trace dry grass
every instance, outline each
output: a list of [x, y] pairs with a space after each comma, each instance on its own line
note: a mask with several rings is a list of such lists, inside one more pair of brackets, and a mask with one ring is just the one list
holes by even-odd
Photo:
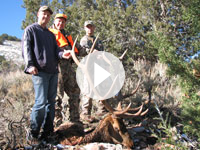
[[9, 73], [6, 77], [2, 75], [0, 77], [0, 94], [1, 92], [0, 101], [0, 105], [1, 109], [0, 114], [1, 118], [0, 119], [3, 123], [0, 129], [0, 146], [4, 145], [5, 143], [4, 148], [13, 147], [20, 143], [23, 144], [25, 139], [25, 128], [27, 125], [30, 112], [34, 99], [33, 87], [32, 85], [31, 76], [26, 75], [21, 71], [16, 71], [18, 72], [13, 72]]
[[141, 101], [149, 98], [149, 94], [151, 94], [151, 96], [152, 100], [157, 102], [159, 105], [174, 106], [178, 105], [179, 104], [179, 100], [181, 96], [181, 91], [180, 87], [177, 86], [176, 82], [177, 78], [170, 78], [166, 75], [167, 67], [166, 65], [159, 63], [161, 62], [153, 63], [144, 60], [140, 60], [138, 61], [133, 61], [134, 65], [134, 66], [127, 71], [126, 77], [126, 81], [123, 88], [123, 92], [127, 92], [135, 88], [140, 76], [142, 80], [140, 88], [138, 92], [137, 92], [135, 96], [134, 101]]

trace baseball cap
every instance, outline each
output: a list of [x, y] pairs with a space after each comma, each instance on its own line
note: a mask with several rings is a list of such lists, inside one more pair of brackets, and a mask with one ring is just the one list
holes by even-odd
[[64, 14], [59, 13], [57, 14], [56, 15], [54, 19], [59, 18], [65, 18], [63, 19], [67, 20], [67, 16]]
[[53, 12], [50, 8], [49, 6], [41, 6], [39, 10], [40, 11], [47, 11], [45, 10], [49, 11], [52, 16]]
[[86, 22], [85, 20], [84, 26], [91, 25], [95, 26], [93, 22], [94, 21], [88, 20]]

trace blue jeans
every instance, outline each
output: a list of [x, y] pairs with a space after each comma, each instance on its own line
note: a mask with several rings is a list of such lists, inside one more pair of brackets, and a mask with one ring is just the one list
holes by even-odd
[[39, 136], [38, 135], [42, 126], [44, 132], [53, 132], [53, 128], [54, 128], [53, 124], [55, 113], [55, 100], [57, 93], [58, 74], [49, 74], [44, 72], [40, 72], [36, 75], [32, 75], [32, 81], [34, 86], [35, 94], [35, 103], [32, 109], [31, 116], [31, 130], [32, 134], [35, 134], [35, 136]]

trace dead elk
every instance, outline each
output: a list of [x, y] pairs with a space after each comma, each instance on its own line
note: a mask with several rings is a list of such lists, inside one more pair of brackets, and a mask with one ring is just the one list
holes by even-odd
[[[142, 112], [143, 108], [143, 103], [141, 106], [136, 109], [130, 109], [130, 104], [126, 109], [122, 110], [114, 110], [113, 112], [109, 112], [104, 119], [101, 120], [95, 129], [95, 130], [90, 133], [86, 134], [85, 134], [81, 131], [83, 131], [81, 127], [74, 124], [73, 128], [66, 123], [63, 124], [56, 129], [56, 135], [57, 133], [59, 138], [58, 141], [59, 143], [65, 145], [69, 145], [84, 144], [94, 142], [103, 142], [117, 144], [121, 144], [124, 146], [128, 148], [132, 148], [134, 145], [133, 141], [130, 136], [123, 121], [123, 118], [127, 118], [141, 116], [146, 114], [148, 110]], [[133, 114], [129, 113], [129, 111], [137, 111], [137, 112]]]

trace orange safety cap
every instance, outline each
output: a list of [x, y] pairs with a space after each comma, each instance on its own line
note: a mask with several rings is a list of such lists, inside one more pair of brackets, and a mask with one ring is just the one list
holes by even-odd
[[59, 14], [61, 13], [57, 14], [56, 15], [54, 19], [59, 18], [65, 18], [63, 19], [67, 20], [67, 16], [64, 14]]

